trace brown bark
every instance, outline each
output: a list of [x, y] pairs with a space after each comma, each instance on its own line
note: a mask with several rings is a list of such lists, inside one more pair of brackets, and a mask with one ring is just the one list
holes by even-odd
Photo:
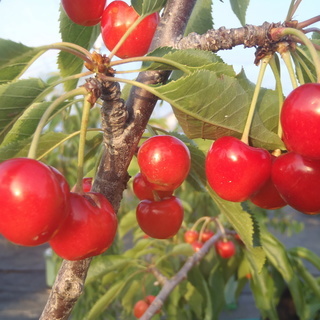
[[[109, 200], [116, 210], [118, 210], [123, 193], [129, 178], [127, 171], [129, 165], [157, 101], [157, 98], [146, 91], [134, 87], [131, 91], [130, 98], [125, 106], [118, 96], [109, 101], [107, 89], [117, 94], [117, 88], [105, 83], [102, 89], [102, 97], [105, 101], [102, 108], [105, 151], [101, 161], [93, 187], [93, 191], [103, 193]], [[91, 259], [79, 261], [64, 261], [60, 269], [42, 314], [39, 320], [67, 320], [77, 300], [82, 293], [85, 280]], [[173, 40], [183, 33], [196, 0], [168, 0], [164, 13], [150, 49], [171, 45]], [[167, 72], [146, 72], [139, 75], [137, 80], [144, 83], [154, 84], [166, 81], [169, 75]]]

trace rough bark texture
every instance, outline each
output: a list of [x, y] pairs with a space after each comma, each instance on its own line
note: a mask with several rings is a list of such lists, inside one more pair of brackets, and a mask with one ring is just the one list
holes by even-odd
[[[102, 89], [102, 94], [101, 98], [105, 101], [102, 108], [105, 152], [102, 158], [92, 190], [103, 193], [109, 200], [117, 211], [129, 177], [127, 170], [129, 165], [157, 101], [157, 98], [146, 91], [136, 88], [132, 88], [130, 98], [125, 106], [118, 94], [117, 88], [105, 83]], [[39, 320], [67, 320], [77, 300], [82, 293], [84, 283], [91, 259], [79, 261], [64, 261], [52, 289], [46, 305]], [[173, 41], [183, 33], [196, 0], [168, 0], [163, 16], [154, 38], [151, 49], [161, 46], [171, 45]], [[167, 81], [169, 74], [165, 72], [147, 72], [139, 75], [137, 80], [144, 83], [153, 84]], [[111, 93], [116, 93], [112, 100], [107, 96]]]
[[180, 39], [173, 46], [178, 49], [185, 49], [190, 48], [203, 50], [216, 52], [220, 50], [224, 50], [231, 49], [238, 45], [244, 45], [244, 47], [265, 47], [270, 45], [269, 31], [273, 28], [278, 27], [281, 25], [266, 22], [260, 26], [247, 25], [243, 27], [227, 29], [224, 27], [217, 29], [208, 30], [205, 34], [201, 35], [195, 33], [191, 33], [187, 36]]

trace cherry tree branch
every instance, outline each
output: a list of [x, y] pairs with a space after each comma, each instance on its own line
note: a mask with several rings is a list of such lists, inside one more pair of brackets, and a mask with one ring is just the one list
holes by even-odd
[[[129, 177], [127, 170], [138, 144], [158, 99], [146, 91], [136, 88], [132, 88], [129, 100], [125, 106], [117, 94], [117, 89], [104, 82], [101, 88], [104, 101], [102, 109], [105, 151], [98, 169], [92, 190], [96, 192], [101, 192], [106, 196], [117, 211], [119, 207], [123, 192], [126, 187]], [[40, 320], [67, 320], [77, 300], [82, 293], [85, 280], [91, 259], [79, 261], [64, 261], [59, 271]], [[183, 34], [196, 0], [168, 0], [159, 26], [156, 32], [151, 48], [170, 45], [172, 41]], [[144, 83], [153, 84], [164, 82], [169, 78], [169, 72], [147, 72], [139, 75], [137, 80]], [[115, 99], [108, 100], [106, 90], [111, 90], [115, 95]]]
[[188, 272], [198, 263], [203, 259], [210, 249], [214, 244], [222, 235], [221, 230], [218, 230], [217, 233], [206, 242], [205, 243], [200, 250], [190, 257], [187, 260], [180, 270], [171, 278], [164, 282], [163, 286], [159, 293], [144, 314], [139, 320], [149, 320], [155, 315], [157, 311], [161, 309], [164, 303], [164, 302], [177, 285], [187, 278]]

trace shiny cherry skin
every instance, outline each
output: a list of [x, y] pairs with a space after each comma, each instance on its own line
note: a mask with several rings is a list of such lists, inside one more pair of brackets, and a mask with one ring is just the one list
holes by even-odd
[[35, 246], [45, 243], [53, 237], [67, 216], [69, 211], [68, 201], [70, 192], [68, 184], [61, 174], [56, 170], [36, 160], [27, 158], [14, 158], [0, 163], [0, 209], [0, 231], [5, 238], [16, 244], [27, 246]]
[[206, 174], [208, 182], [212, 189], [223, 199], [235, 202], [241, 202], [246, 200], [264, 184], [270, 176], [272, 163], [271, 156], [268, 151], [260, 148], [256, 148], [249, 146], [238, 139], [230, 136], [225, 136], [218, 139], [213, 143], [208, 152], [206, 157], [205, 166]]
[[219, 239], [215, 244], [215, 248], [218, 255], [224, 259], [228, 259], [235, 255], [236, 253], [236, 247], [232, 240]]
[[278, 157], [273, 164], [272, 173], [272, 179], [276, 188], [285, 201], [292, 207], [297, 210], [307, 214], [315, 214], [320, 213], [319, 180], [320, 182], [320, 161], [318, 160], [306, 158], [299, 154], [293, 152], [289, 152]]
[[158, 190], [158, 191], [154, 190], [152, 186], [144, 176], [139, 172], [134, 176], [133, 181], [133, 191], [139, 200], [146, 200], [144, 199], [152, 200], [156, 200], [157, 196], [161, 199], [172, 196], [173, 192], [174, 191], [162, 191]]
[[[108, 50], [112, 51], [124, 34], [139, 16], [132, 6], [130, 6], [123, 1], [112, 1], [106, 8], [103, 13], [101, 21], [101, 32], [103, 40]], [[159, 22], [159, 14], [156, 12], [144, 18], [128, 37], [116, 53], [116, 56], [120, 58], [128, 58], [132, 57], [143, 56], [147, 53], [157, 26]]]
[[191, 244], [198, 240], [199, 236], [199, 233], [195, 230], [187, 230], [184, 234], [184, 241], [187, 243]]
[[159, 239], [165, 239], [170, 238], [177, 234], [181, 226], [183, 219], [184, 215], [184, 211], [181, 203], [179, 199], [173, 196], [172, 197], [163, 199], [159, 201], [143, 200], [139, 203], [136, 209], [136, 215], [137, 221], [140, 227], [145, 233], [151, 237]]
[[207, 241], [216, 234], [212, 231], [210, 230], [206, 230], [202, 233], [200, 241], [204, 243]]
[[[278, 209], [283, 207], [287, 205], [286, 201], [282, 198], [279, 192], [276, 188], [273, 182], [270, 173], [270, 176], [264, 185], [255, 193], [250, 197], [250, 201], [253, 203], [257, 206], [261, 208], [272, 210]], [[272, 162], [274, 162], [276, 158], [276, 157], [272, 155]]]
[[71, 210], [69, 215], [60, 228], [58, 232], [49, 242], [56, 254], [65, 259], [70, 260], [80, 260], [101, 254], [111, 246], [115, 237], [117, 228], [117, 219], [113, 208], [109, 201], [101, 194], [92, 192], [82, 195], [71, 192], [70, 201]]
[[138, 151], [137, 158], [140, 169], [141, 172], [152, 185], [155, 190], [166, 191], [171, 191], [177, 189], [187, 177], [191, 166], [191, 159], [189, 150], [182, 141], [175, 137], [167, 135], [158, 135], [150, 138], [143, 142]]
[[203, 243], [199, 241], [196, 241], [191, 244], [194, 251], [197, 252], [203, 247]]
[[67, 15], [70, 19], [72, 21], [77, 24], [84, 26], [92, 26], [98, 24], [100, 21], [106, 4], [106, 0], [61, 0], [62, 7]]
[[146, 301], [142, 300], [140, 300], [136, 302], [133, 309], [133, 313], [136, 318], [140, 319], [145, 312], [148, 309], [149, 305]]
[[82, 179], [82, 183], [83, 191], [86, 192], [90, 192], [91, 190], [93, 178], [89, 177], [86, 177]]
[[320, 159], [320, 138], [319, 140], [320, 132], [320, 83], [308, 83], [298, 87], [291, 92], [284, 101], [280, 116], [283, 133], [283, 140], [288, 150], [295, 152], [307, 157], [318, 159]]

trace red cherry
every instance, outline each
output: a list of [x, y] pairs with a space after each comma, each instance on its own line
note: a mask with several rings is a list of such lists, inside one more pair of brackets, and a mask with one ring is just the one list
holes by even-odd
[[70, 201], [71, 207], [71, 212], [55, 236], [50, 242], [52, 249], [61, 257], [68, 260], [79, 260], [101, 254], [111, 246], [115, 236], [117, 228], [117, 219], [113, 208], [109, 202], [102, 194], [96, 193], [86, 193], [84, 196], [76, 193], [71, 193]]
[[134, 306], [133, 313], [135, 317], [139, 319], [145, 312], [148, 309], [149, 305], [146, 301], [142, 300], [138, 300]]
[[0, 165], [0, 230], [5, 238], [14, 243], [27, 246], [35, 246], [46, 242], [52, 238], [66, 217], [69, 211], [68, 202], [70, 193], [68, 184], [61, 174], [55, 169], [51, 168], [37, 160], [25, 158], [16, 158], [4, 161]]
[[319, 182], [320, 180], [320, 161], [307, 158], [293, 152], [289, 152], [278, 157], [273, 164], [272, 173], [272, 179], [276, 187], [281, 195], [288, 204], [295, 209], [304, 213], [311, 214], [315, 214], [320, 212]]
[[214, 236], [215, 233], [209, 230], [205, 230], [202, 234], [201, 238], [201, 242], [205, 243], [207, 241], [213, 236]]
[[307, 157], [320, 159], [320, 111], [320, 83], [308, 83], [298, 87], [290, 93], [283, 103], [281, 114], [281, 123], [283, 131], [283, 140], [288, 150], [295, 152]]
[[[112, 1], [106, 8], [103, 13], [101, 21], [101, 32], [103, 40], [108, 50], [112, 51], [124, 34], [139, 16], [133, 7], [122, 1]], [[115, 54], [120, 58], [125, 58], [143, 56], [147, 53], [157, 26], [159, 22], [159, 14], [156, 12], [144, 18], [128, 37]]]
[[107, 0], [61, 0], [62, 6], [68, 17], [75, 23], [84, 26], [92, 26], [97, 24], [100, 22], [104, 9]]
[[189, 150], [182, 141], [172, 136], [166, 135], [157, 135], [159, 136], [154, 136], [146, 140], [140, 147], [137, 156], [138, 163], [140, 167], [141, 172], [152, 185], [155, 190], [170, 191], [174, 190], [179, 187], [188, 175], [191, 165], [190, 154]]
[[[287, 205], [286, 201], [282, 198], [275, 186], [273, 182], [270, 173], [270, 176], [264, 185], [255, 193], [250, 197], [251, 202], [258, 206], [259, 207], [266, 209], [272, 210], [277, 209], [283, 207]], [[277, 157], [273, 156], [272, 155], [272, 161], [273, 163], [276, 158]]]
[[251, 147], [236, 138], [228, 136], [224, 136], [215, 141], [210, 148], [206, 157], [205, 168], [208, 182], [212, 189], [223, 199], [236, 202], [241, 202], [246, 200], [264, 184], [270, 176], [271, 170], [271, 156], [267, 150]]
[[156, 192], [156, 198], [157, 196], [161, 199], [163, 198], [172, 196], [173, 192], [174, 191], [159, 191], [161, 190], [156, 191], [152, 187], [152, 186], [147, 180], [141, 173], [137, 173], [134, 178], [133, 181], [133, 189], [134, 193], [140, 201], [141, 200], [146, 200], [144, 199], [152, 200], [156, 200], [155, 197], [155, 192]]
[[191, 244], [194, 251], [197, 252], [203, 247], [203, 243], [198, 241], [196, 241]]
[[92, 185], [93, 178], [88, 177], [84, 177], [86, 178], [83, 178], [82, 183], [83, 191], [86, 192], [90, 192]]
[[172, 197], [163, 199], [159, 201], [143, 200], [138, 204], [136, 211], [136, 215], [138, 223], [141, 229], [147, 234], [151, 237], [159, 239], [165, 239], [173, 237], [179, 230], [182, 223], [184, 214], [182, 205], [179, 199], [173, 196]]
[[191, 244], [198, 240], [199, 234], [197, 231], [193, 230], [187, 230], [184, 234], [184, 241], [187, 243]]
[[234, 243], [230, 240], [220, 239], [215, 243], [215, 247], [216, 251], [222, 258], [226, 259], [230, 258], [235, 255], [236, 251], [236, 248]]

